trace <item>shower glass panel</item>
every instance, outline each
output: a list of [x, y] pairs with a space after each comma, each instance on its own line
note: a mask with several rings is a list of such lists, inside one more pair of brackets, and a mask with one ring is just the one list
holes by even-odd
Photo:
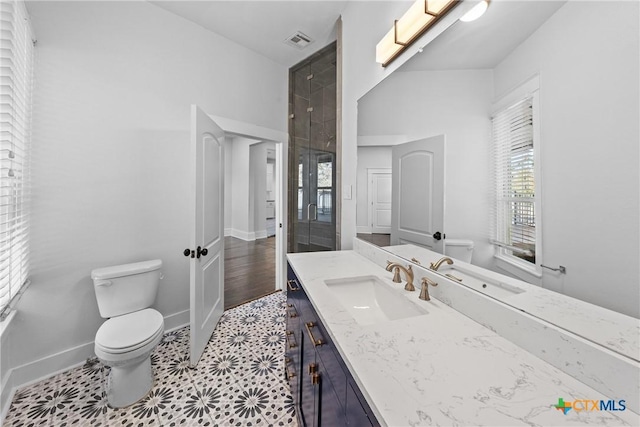
[[291, 138], [289, 158], [290, 183], [289, 192], [289, 216], [290, 220], [288, 252], [299, 252], [335, 250], [336, 244], [336, 105], [336, 48], [334, 43], [294, 67], [290, 71], [290, 112], [289, 131]]

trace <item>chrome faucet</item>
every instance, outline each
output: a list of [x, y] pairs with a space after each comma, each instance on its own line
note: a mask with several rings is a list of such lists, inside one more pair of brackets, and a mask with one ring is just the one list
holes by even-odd
[[438, 284], [439, 283], [433, 281], [426, 277], [424, 277], [420, 280], [422, 281], [422, 286], [419, 298], [426, 301], [430, 301], [430, 296], [428, 290], [429, 285], [433, 286], [437, 286]]
[[387, 265], [386, 270], [390, 272], [393, 270], [394, 276], [392, 280], [395, 283], [401, 283], [400, 270], [401, 270], [405, 273], [405, 277], [407, 282], [405, 286], [405, 290], [410, 291], [414, 291], [415, 287], [413, 284], [414, 274], [411, 266], [410, 265], [406, 267], [394, 262], [387, 261]]
[[453, 260], [451, 258], [447, 257], [443, 257], [434, 264], [435, 263], [430, 263], [430, 269], [436, 271], [437, 271], [440, 266], [445, 262], [450, 265], [453, 264]]

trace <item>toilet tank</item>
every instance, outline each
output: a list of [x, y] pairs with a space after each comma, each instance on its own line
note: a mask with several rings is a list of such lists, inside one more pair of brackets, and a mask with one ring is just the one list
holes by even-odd
[[472, 240], [454, 239], [445, 239], [445, 245], [444, 254], [452, 258], [465, 262], [470, 263], [471, 261], [474, 247], [474, 243]]
[[148, 308], [155, 302], [161, 276], [162, 261], [158, 259], [147, 261], [120, 265], [96, 269], [91, 272], [98, 306], [101, 317], [108, 318], [117, 316]]

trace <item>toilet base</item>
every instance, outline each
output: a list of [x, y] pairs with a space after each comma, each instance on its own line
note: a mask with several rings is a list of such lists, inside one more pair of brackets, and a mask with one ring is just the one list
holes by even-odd
[[147, 357], [136, 363], [129, 364], [122, 366], [112, 366], [107, 381], [106, 391], [108, 404], [113, 408], [122, 408], [137, 402], [148, 394], [152, 387], [153, 383], [153, 375], [150, 357]]

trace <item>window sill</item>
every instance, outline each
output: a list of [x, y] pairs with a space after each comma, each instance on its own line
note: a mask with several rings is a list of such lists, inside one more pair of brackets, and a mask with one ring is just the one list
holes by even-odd
[[517, 260], [513, 260], [508, 257], [501, 255], [494, 255], [497, 267], [509, 273], [519, 279], [538, 286], [542, 286], [542, 273], [534, 264], [525, 265], [524, 263]]

